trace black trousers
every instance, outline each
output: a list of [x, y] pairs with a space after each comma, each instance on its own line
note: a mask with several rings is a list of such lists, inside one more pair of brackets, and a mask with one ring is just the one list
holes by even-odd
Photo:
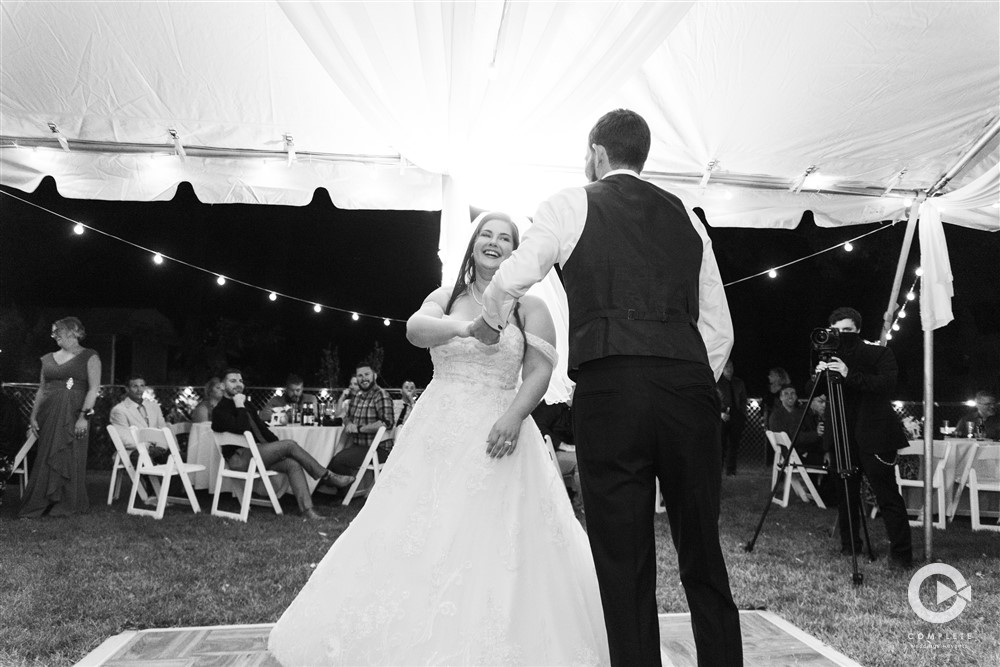
[[[912, 538], [905, 503], [896, 484], [894, 468], [896, 452], [878, 454], [882, 462], [873, 453], [859, 453], [855, 448], [852, 454], [860, 464], [860, 468], [867, 478], [877, 501], [890, 543], [890, 554], [893, 559], [908, 563], [912, 561]], [[860, 545], [860, 513], [862, 509], [860, 495], [860, 476], [849, 477], [847, 487], [850, 495], [851, 523], [848, 523], [847, 503], [843, 501], [844, 484], [838, 479], [836, 483], [838, 503], [840, 535], [842, 547], [850, 548], [852, 539], [851, 528], [855, 545]]]
[[732, 597], [718, 533], [721, 455], [718, 400], [711, 371], [705, 365], [652, 357], [617, 356], [585, 363], [578, 372], [573, 411], [578, 460], [588, 533], [596, 565], [609, 640], [611, 663], [617, 667], [660, 665], [655, 548], [653, 525], [655, 478], [659, 478], [678, 559], [680, 576], [690, 609], [699, 665], [714, 667], [743, 664], [739, 614]]
[[721, 442], [723, 455], [724, 469], [727, 474], [735, 474], [737, 471], [737, 464], [740, 436], [743, 429], [734, 429], [731, 422], [721, 422]]

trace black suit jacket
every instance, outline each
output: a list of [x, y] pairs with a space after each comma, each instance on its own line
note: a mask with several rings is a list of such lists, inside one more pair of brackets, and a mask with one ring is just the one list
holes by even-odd
[[[894, 355], [889, 348], [862, 342], [853, 349], [840, 351], [834, 355], [842, 359], [848, 368], [848, 375], [843, 381], [844, 408], [849, 441], [861, 451], [869, 453], [892, 453], [908, 444], [898, 416], [891, 406], [891, 395], [895, 388], [898, 369]], [[824, 432], [824, 448], [830, 451], [833, 445], [833, 429], [829, 427]]]
[[[251, 422], [266, 442], [276, 442], [278, 438], [259, 417], [256, 410], [245, 407], [237, 408], [232, 398], [224, 395], [212, 412], [212, 430], [216, 432], [224, 432], [241, 434], [245, 431], [255, 432]], [[223, 456], [228, 459], [238, 448], [231, 446], [223, 446]]]

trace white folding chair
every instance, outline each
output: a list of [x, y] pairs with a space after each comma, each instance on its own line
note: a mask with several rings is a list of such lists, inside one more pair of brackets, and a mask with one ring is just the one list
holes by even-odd
[[[109, 424], [106, 428], [115, 447], [115, 452], [107, 501], [108, 506], [119, 498], [123, 477], [118, 471], [124, 471], [130, 480], [133, 486], [136, 486], [136, 471], [130, 459], [131, 450], [136, 450], [131, 428], [123, 426]], [[141, 483], [138, 487], [138, 494], [144, 503], [149, 503], [149, 496]], [[153, 479], [154, 493], [159, 494], [159, 483], [158, 479]]]
[[[980, 467], [972, 467], [969, 472], [970, 511], [973, 530], [983, 530], [1000, 532], [1000, 525], [984, 525], [981, 521], [981, 514], [979, 498], [979, 491], [991, 492], [1000, 494], [1000, 445], [978, 445], [975, 462]], [[1000, 512], [998, 512], [998, 524], [1000, 524]]]
[[363, 461], [359, 468], [354, 481], [349, 488], [341, 504], [347, 506], [353, 498], [366, 472], [371, 471], [373, 474], [372, 489], [377, 482], [382, 466], [378, 460], [377, 448], [386, 433], [386, 428], [383, 424], [376, 433]]
[[36, 442], [37, 438], [35, 433], [30, 431], [25, 442], [15, 456], [11, 476], [16, 475], [20, 475], [20, 494], [22, 498], [28, 483], [29, 476], [27, 460], [27, 455]]
[[[944, 478], [944, 473], [946, 465], [952, 452], [952, 443], [944, 443], [943, 456], [937, 459], [933, 469], [931, 484], [936, 497], [936, 512], [939, 519], [932, 524], [939, 529], [944, 529], [946, 525], [947, 514]], [[898, 456], [913, 455], [924, 457], [924, 442], [915, 442], [905, 448], [898, 450], [895, 471], [897, 486], [901, 495], [903, 487], [924, 489], [925, 483], [923, 479], [905, 479], [901, 477], [898, 462]], [[917, 520], [909, 520], [910, 526], [923, 526], [923, 513], [925, 508], [921, 506]], [[939, 451], [938, 443], [934, 443], [934, 450]], [[919, 470], [923, 471], [925, 466], [921, 465]]]
[[[277, 515], [283, 514], [277, 495], [272, 484], [271, 477], [284, 474], [277, 471], [269, 470], [265, 466], [258, 448], [250, 431], [245, 431], [241, 434], [217, 432], [212, 433], [220, 458], [215, 484], [211, 515], [247, 522], [251, 504], [271, 506]], [[240, 504], [240, 512], [231, 512], [218, 509], [219, 498], [223, 490], [223, 483], [225, 479], [242, 480], [242, 487], [238, 494], [234, 493]], [[246, 472], [228, 468], [223, 452], [222, 446], [235, 446], [249, 449], [251, 456]], [[267, 496], [267, 500], [253, 498], [255, 480], [259, 480]]]
[[783, 490], [781, 499], [772, 497], [772, 501], [782, 507], [788, 507], [790, 491], [793, 487], [796, 493], [803, 502], [813, 501], [820, 509], [827, 509], [811, 478], [811, 474], [820, 475], [827, 475], [827, 470], [823, 468], [805, 465], [796, 451], [792, 450], [790, 440], [786, 432], [776, 432], [768, 430], [765, 434], [774, 451], [774, 460], [772, 468], [771, 488], [773, 489], [777, 481], [781, 462], [787, 454], [788, 462], [784, 469], [783, 476]]
[[[188, 474], [206, 470], [204, 465], [184, 463], [174, 436], [168, 428], [139, 428], [132, 426], [131, 431], [139, 455], [134, 482], [127, 510], [128, 514], [151, 516], [161, 520], [168, 500], [189, 503], [194, 513], [200, 512], [200, 506]], [[135, 499], [141, 486], [143, 476], [160, 479], [160, 487], [156, 494], [156, 507], [153, 511], [135, 507]], [[168, 449], [169, 454], [166, 464], [152, 464], [147, 448], [148, 443]], [[178, 476], [185, 490], [186, 498], [172, 497], [168, 499], [170, 483], [174, 475]]]
[[175, 437], [184, 434], [190, 434], [193, 425], [192, 422], [177, 422], [168, 424], [167, 426], [171, 432]]

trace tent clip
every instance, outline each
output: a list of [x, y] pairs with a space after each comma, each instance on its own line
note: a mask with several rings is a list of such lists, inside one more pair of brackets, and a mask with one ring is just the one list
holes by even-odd
[[184, 148], [179, 138], [177, 131], [173, 128], [168, 128], [168, 132], [172, 139], [175, 149], [177, 156], [183, 161], [186, 157], [186, 153]]
[[70, 153], [70, 148], [68, 142], [59, 130], [55, 123], [49, 121], [48, 126], [51, 132], [55, 134], [58, 141], [63, 150]]

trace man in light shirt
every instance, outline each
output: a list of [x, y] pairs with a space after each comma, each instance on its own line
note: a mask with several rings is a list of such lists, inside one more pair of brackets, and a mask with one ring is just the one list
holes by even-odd
[[733, 345], [732, 325], [719, 270], [704, 226], [679, 198], [639, 178], [651, 145], [648, 126], [637, 113], [618, 109], [603, 116], [589, 133], [585, 172], [590, 185], [563, 190], [541, 204], [518, 249], [500, 267], [485, 292], [483, 314], [472, 324], [472, 332], [482, 343], [496, 343], [517, 299], [559, 263], [569, 305], [569, 374], [577, 383], [574, 404], [574, 428], [588, 530], [600, 585], [612, 665], [654, 665], [661, 664], [656, 596], [656, 558], [653, 525], [655, 478], [660, 480], [691, 615], [699, 665], [742, 665], [741, 630], [718, 534], [721, 455], [719, 405], [715, 384]]
[[[119, 403], [112, 407], [110, 414], [110, 423], [127, 428], [134, 426], [141, 428], [163, 428], [166, 424], [158, 402], [143, 398], [147, 387], [145, 380], [141, 375], [133, 374], [128, 378], [126, 388], [126, 397]], [[147, 450], [153, 464], [165, 463], [169, 456], [169, 451], [165, 448], [155, 445], [148, 445]], [[138, 451], [133, 449], [130, 455], [134, 466], [138, 460]]]

